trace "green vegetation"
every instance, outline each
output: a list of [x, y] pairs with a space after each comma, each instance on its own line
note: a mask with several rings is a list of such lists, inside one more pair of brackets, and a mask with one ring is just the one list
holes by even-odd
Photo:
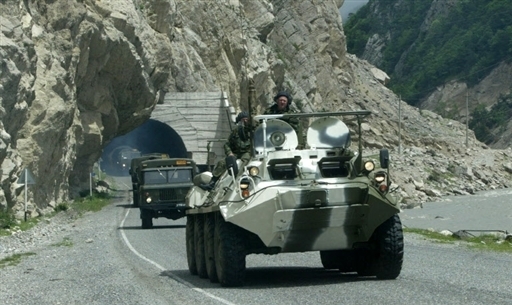
[[97, 193], [90, 197], [81, 198], [71, 203], [60, 203], [54, 208], [54, 212], [43, 217], [32, 218], [28, 218], [27, 221], [17, 221], [11, 210], [0, 210], [0, 236], [6, 236], [11, 235], [14, 228], [25, 231], [35, 226], [40, 220], [50, 218], [58, 213], [70, 211], [71, 212], [75, 212], [81, 215], [88, 211], [97, 212], [110, 203], [110, 195], [106, 193], [97, 194]]
[[[483, 78], [500, 62], [512, 60], [512, 6], [508, 1], [498, 0], [481, 1], [477, 0], [460, 1], [445, 15], [434, 19], [426, 32], [421, 28], [433, 1], [421, 0], [402, 1], [396, 0], [374, 0], [364, 7], [348, 20], [344, 27], [347, 38], [347, 50], [361, 57], [369, 37], [377, 33], [382, 38], [390, 37], [383, 49], [383, 59], [379, 67], [391, 76], [389, 87], [411, 105], [416, 105], [420, 99], [440, 85], [454, 79], [465, 81], [471, 86]], [[375, 6], [379, 16], [372, 15], [370, 6]]]
[[25, 222], [20, 222], [16, 220], [12, 211], [8, 210], [0, 210], [0, 236], [4, 236], [11, 235], [11, 230], [16, 227], [23, 231], [31, 228], [39, 222], [39, 218], [30, 218]]
[[451, 179], [452, 178], [456, 176], [450, 171], [444, 172], [442, 172], [434, 168], [430, 168], [432, 169], [426, 169], [430, 172], [427, 178], [428, 181], [442, 183], [447, 180]]
[[[481, 235], [463, 239], [467, 244], [469, 248], [488, 251], [512, 253], [512, 243], [509, 241], [499, 241], [495, 236], [491, 235]], [[447, 236], [440, 233], [422, 229], [410, 228], [404, 228], [403, 231], [409, 233], [413, 233], [421, 235], [431, 240], [441, 243], [453, 243], [462, 240], [458, 238], [453, 236]]]
[[15, 254], [0, 260], [0, 268], [2, 268], [6, 266], [14, 266], [20, 263], [22, 258], [22, 257], [35, 255], [35, 253], [30, 252], [26, 252], [28, 253]]
[[62, 211], [67, 211], [69, 209], [69, 205], [66, 203], [60, 203], [55, 207], [55, 211], [57, 212]]
[[11, 211], [7, 210], [0, 210], [0, 230], [3, 230], [11, 228], [16, 225], [16, 222], [14, 216]]
[[472, 113], [469, 123], [469, 127], [474, 131], [477, 139], [487, 144], [493, 143], [499, 137], [496, 132], [497, 130], [499, 135], [499, 133], [504, 131], [508, 123], [512, 117], [512, 94], [505, 96], [500, 96], [497, 103], [492, 106], [490, 110], [487, 110], [485, 106], [481, 104], [476, 107]]
[[96, 212], [101, 210], [102, 208], [110, 203], [110, 195], [106, 193], [100, 194], [94, 194], [91, 198], [91, 196], [79, 199], [72, 203], [71, 208], [79, 213], [80, 215], [84, 213], [89, 211]]

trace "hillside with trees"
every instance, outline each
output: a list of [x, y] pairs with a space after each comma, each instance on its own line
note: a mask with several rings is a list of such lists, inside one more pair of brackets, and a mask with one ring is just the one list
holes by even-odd
[[[439, 86], [454, 81], [465, 83], [470, 88], [478, 83], [502, 62], [512, 63], [512, 6], [509, 1], [497, 0], [483, 1], [475, 0], [453, 1], [413, 0], [409, 1], [397, 0], [372, 0], [344, 23], [348, 52], [369, 61], [390, 75], [389, 87], [411, 105], [419, 106], [421, 102]], [[488, 131], [481, 126], [503, 126], [503, 120], [510, 120], [512, 111], [510, 97], [501, 95], [493, 104], [492, 109], [487, 105], [474, 106], [472, 114], [472, 125], [476, 133], [482, 141], [489, 143]], [[377, 38], [381, 47], [378, 58], [366, 56], [372, 47], [371, 41]], [[484, 114], [488, 116], [485, 123], [481, 120]]]

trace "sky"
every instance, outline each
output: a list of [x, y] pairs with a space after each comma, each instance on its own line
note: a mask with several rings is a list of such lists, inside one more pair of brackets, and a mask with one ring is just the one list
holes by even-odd
[[369, 1], [370, 0], [345, 0], [344, 3], [340, 9], [340, 13], [342, 17], [342, 21], [344, 22], [347, 20], [349, 13], [353, 13], [355, 12], [361, 7]]

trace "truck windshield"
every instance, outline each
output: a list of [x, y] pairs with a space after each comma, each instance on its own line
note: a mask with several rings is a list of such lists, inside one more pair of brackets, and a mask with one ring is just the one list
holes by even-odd
[[179, 183], [192, 182], [192, 172], [190, 168], [182, 169], [176, 168], [171, 169], [163, 169], [165, 170], [159, 169], [151, 170], [144, 172], [144, 184], [158, 184]]

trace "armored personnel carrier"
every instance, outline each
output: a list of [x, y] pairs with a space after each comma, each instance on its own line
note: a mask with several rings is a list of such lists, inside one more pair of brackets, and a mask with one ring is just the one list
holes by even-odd
[[[226, 160], [229, 169], [217, 182], [212, 191], [205, 191], [200, 186], [210, 180], [211, 173], [205, 172], [194, 177], [194, 186], [187, 195], [187, 207], [186, 242], [188, 266], [190, 273], [225, 286], [243, 286], [245, 275], [245, 257], [250, 254], [273, 254], [295, 252], [318, 251], [321, 263], [325, 269], [336, 269], [342, 272], [356, 272], [361, 276], [375, 276], [379, 279], [394, 279], [400, 274], [403, 260], [403, 236], [397, 200], [390, 193], [389, 153], [384, 149], [380, 151], [379, 162], [369, 157], [363, 157], [361, 122], [371, 111], [337, 112], [272, 115], [259, 115], [254, 118], [260, 122], [253, 135], [253, 158], [246, 164]], [[282, 120], [293, 116], [310, 120], [305, 147], [298, 150], [298, 136], [292, 127]], [[340, 118], [357, 121], [358, 149], [350, 150], [351, 138], [350, 130]]]

